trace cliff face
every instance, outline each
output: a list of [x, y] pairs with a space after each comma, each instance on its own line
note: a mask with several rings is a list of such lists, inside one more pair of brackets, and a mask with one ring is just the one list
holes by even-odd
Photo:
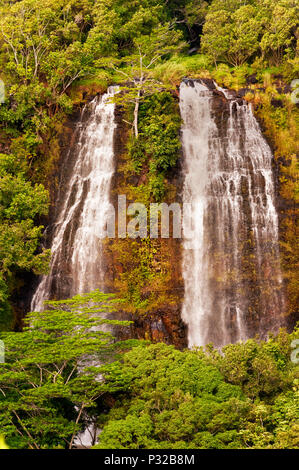
[[[290, 105], [289, 95], [293, 89], [279, 76], [274, 76], [272, 84], [269, 89], [261, 85], [254, 76], [251, 84], [250, 76], [247, 81], [249, 87], [237, 90], [230, 90], [230, 95], [240, 101], [246, 100], [251, 105], [256, 119], [265, 138], [271, 149], [273, 155], [272, 164], [275, 191], [274, 202], [278, 217], [278, 229], [280, 266], [282, 274], [284, 300], [284, 304], [281, 310], [282, 318], [282, 323], [289, 331], [293, 329], [299, 318], [298, 306], [299, 280], [298, 264], [299, 252], [298, 238], [299, 234], [298, 218], [299, 212], [299, 203], [297, 186], [298, 176], [298, 143], [296, 139], [298, 128], [298, 119], [299, 105]], [[215, 110], [215, 116], [219, 123], [218, 128], [223, 122], [222, 116], [226, 106], [222, 99]], [[250, 321], [252, 333], [256, 332], [254, 318]], [[271, 311], [265, 318], [271, 321]], [[220, 92], [213, 90], [216, 95]]]
[[[103, 290], [116, 293], [125, 298], [124, 302], [118, 312], [117, 319], [128, 319], [133, 321], [129, 335], [133, 337], [165, 342], [181, 348], [187, 347], [187, 329], [181, 317], [184, 288], [181, 269], [182, 263], [182, 249], [181, 240], [172, 238], [166, 239], [122, 239], [116, 238], [105, 241], [103, 245], [105, 264], [105, 285]], [[137, 196], [142, 193], [142, 188], [148, 177], [148, 168], [144, 167], [139, 174], [132, 170], [128, 148], [129, 129], [124, 120], [123, 110], [117, 106], [116, 111], [117, 126], [114, 137], [114, 155], [115, 173], [113, 179], [111, 193], [111, 201], [116, 209], [118, 195], [126, 195], [127, 205], [132, 202], [143, 202], [148, 205], [147, 197], [140, 201]], [[77, 126], [82, 111], [78, 108], [64, 125], [60, 138], [60, 158], [51, 177], [51, 205], [48, 218], [43, 221], [46, 227], [44, 241], [45, 247], [50, 247], [53, 233], [53, 225], [57, 212], [65, 197], [65, 189], [76, 154], [73, 150], [78, 139]], [[213, 93], [212, 108], [213, 117], [219, 131], [219, 137], [224, 136], [227, 129], [229, 114], [229, 103], [222, 93], [216, 89], [211, 79], [204, 81]], [[166, 193], [165, 202], [180, 202], [183, 180], [182, 172], [183, 156], [182, 153], [176, 166], [165, 174]], [[243, 260], [244, 275], [250, 295], [250, 302], [258, 307], [258, 294], [255, 290], [253, 281], [255, 277], [254, 267], [250, 260], [252, 256], [251, 233], [244, 233]], [[277, 205], [280, 219], [284, 221], [286, 211], [293, 211], [293, 206], [278, 191], [281, 175], [280, 166], [272, 162], [276, 170]], [[67, 279], [68, 260], [66, 257], [60, 269], [66, 273], [66, 279], [64, 283], [53, 284], [53, 298], [67, 298], [70, 291]], [[31, 277], [25, 280], [23, 300], [20, 308], [29, 310], [29, 302], [37, 282]], [[258, 331], [254, 308], [247, 316], [248, 330], [252, 336]], [[249, 208], [246, 204], [246, 194], [248, 190], [244, 181], [243, 190], [245, 196], [244, 214], [249, 218]], [[242, 102], [242, 92], [234, 96]], [[269, 317], [265, 319], [265, 326], [272, 315], [269, 312]], [[83, 119], [88, 119], [89, 115], [87, 111]], [[285, 230], [280, 233], [285, 237]], [[232, 330], [234, 320], [232, 315]], [[125, 334], [121, 331], [120, 336]], [[78, 206], [78, 217], [80, 211]]]
[[[135, 337], [176, 344], [177, 347], [185, 347], [187, 343], [187, 328], [181, 318], [184, 295], [184, 283], [182, 277], [182, 241], [171, 238], [167, 240], [161, 239], [156, 240], [140, 241], [114, 239], [107, 244], [108, 262], [107, 276], [112, 277], [108, 290], [114, 289], [122, 294], [132, 291], [139, 296], [127, 297], [127, 304], [121, 313], [121, 317], [135, 321], [130, 333]], [[223, 271], [226, 261], [231, 255], [229, 245], [226, 253], [218, 253], [209, 279], [213, 284], [215, 298], [214, 303], [223, 296], [235, 298], [235, 293], [240, 291], [246, 301], [244, 319], [246, 326], [245, 337], [253, 336], [277, 329], [278, 325], [286, 325], [290, 322], [284, 318], [287, 308], [285, 301], [285, 282], [281, 285], [277, 280], [277, 251], [272, 244], [273, 240], [264, 240], [261, 246], [263, 261], [262, 266], [258, 269], [258, 249], [253, 233], [252, 206], [252, 192], [260, 191], [262, 196], [265, 191], [265, 180], [261, 173], [255, 171], [248, 159], [248, 176], [254, 188], [249, 187], [247, 177], [241, 178], [240, 193], [242, 200], [242, 222], [239, 228], [240, 233], [238, 250], [240, 254], [239, 274], [236, 279], [233, 269], [229, 275]], [[124, 194], [127, 198], [127, 204], [136, 201], [132, 186], [136, 188], [141, 187], [148, 177], [146, 170], [137, 175], [132, 172], [128, 163], [129, 158], [127, 150], [128, 130], [122, 119], [122, 112], [118, 108], [117, 117], [118, 126], [115, 136], [115, 147], [116, 169], [112, 194], [113, 205], [117, 208], [117, 195]], [[237, 107], [247, 106], [242, 91], [230, 91], [230, 99], [226, 98], [223, 93], [216, 88], [213, 80], [203, 79], [202, 81], [212, 92], [211, 113], [218, 132], [218, 138], [226, 142], [232, 114], [237, 118]], [[167, 202], [181, 201], [183, 178], [184, 155], [181, 154], [178, 164], [167, 176], [167, 185], [173, 186], [174, 191], [166, 196]], [[234, 310], [236, 302], [232, 301], [229, 316], [229, 329], [232, 342], [237, 336], [237, 316]], [[153, 275], [144, 283], [136, 266], [145, 259], [150, 258], [148, 265]], [[217, 251], [217, 241], [215, 237], [215, 222], [218, 216], [211, 211], [209, 215], [210, 225], [209, 234], [210, 244]], [[240, 150], [246, 153], [250, 150], [242, 147], [243, 140], [246, 148], [246, 131], [242, 126], [236, 130], [240, 133]], [[281, 197], [277, 193], [273, 201], [278, 210], [286, 206], [280, 202]], [[224, 170], [229, 171], [229, 164], [225, 159], [226, 149], [221, 164]], [[280, 175], [274, 172], [276, 192]], [[231, 227], [227, 226], [223, 228], [229, 235]], [[273, 171], [276, 167], [274, 157], [272, 159]], [[215, 334], [211, 331], [210, 338]], [[234, 103], [231, 109], [232, 99]]]
[[[130, 320], [134, 322], [131, 328], [130, 335], [139, 339], [143, 338], [155, 341], [162, 341], [180, 348], [187, 347], [186, 327], [181, 319], [181, 307], [184, 289], [182, 280], [181, 265], [181, 240], [172, 238], [166, 239], [159, 238], [155, 239], [122, 239], [117, 238], [111, 239], [105, 244], [107, 290], [117, 292], [126, 298], [125, 306], [120, 310], [118, 318]], [[118, 195], [126, 195], [127, 206], [133, 202], [143, 202], [148, 208], [149, 200], [136, 200], [135, 191], [147, 181], [148, 174], [146, 169], [139, 174], [130, 170], [130, 159], [127, 148], [129, 130], [123, 119], [123, 112], [119, 106], [116, 111], [117, 128], [115, 134], [114, 148], [115, 154], [115, 174], [113, 180], [111, 199], [113, 205], [117, 209]], [[171, 201], [179, 201], [182, 183], [181, 164], [179, 161], [175, 168], [167, 174], [167, 185], [171, 190], [167, 197], [172, 197]], [[145, 274], [139, 268], [143, 263]], [[118, 215], [116, 210], [116, 220]]]
[[247, 103], [235, 93], [215, 86], [213, 80], [185, 80], [181, 87], [181, 111], [184, 119], [183, 142], [186, 155], [184, 200], [198, 201], [193, 216], [196, 232], [193, 252], [184, 250], [184, 264], [185, 298], [182, 314], [189, 326], [189, 344], [202, 345], [212, 342], [218, 347], [257, 335], [264, 337], [271, 331], [275, 332], [285, 324], [283, 316], [285, 311], [284, 294], [280, 265], [277, 214], [275, 207], [275, 188], [273, 178], [273, 155]]
[[[107, 292], [114, 292], [122, 296], [132, 289], [138, 292], [137, 298], [127, 298], [123, 308], [119, 308], [116, 318], [134, 321], [129, 332], [116, 331], [120, 336], [144, 338], [154, 341], [162, 341], [183, 348], [187, 346], [185, 326], [180, 317], [183, 288], [181, 273], [181, 257], [180, 240], [172, 239], [139, 240], [121, 239], [117, 238], [109, 239], [102, 243], [104, 264], [104, 285], [101, 289]], [[78, 153], [77, 145], [80, 129], [89, 120], [91, 111], [88, 104], [82, 115], [82, 107], [76, 107], [73, 113], [63, 125], [63, 131], [59, 136], [59, 154], [52, 172], [48, 176], [48, 187], [50, 191], [50, 207], [48, 216], [41, 222], [46, 226], [42, 245], [51, 249], [58, 215], [67, 196], [67, 188]], [[117, 106], [116, 119], [117, 127], [114, 134], [114, 159], [115, 173], [112, 180], [111, 201], [116, 210], [116, 226], [117, 224], [117, 195], [127, 195], [127, 204], [138, 200], [132, 194], [132, 188], [138, 188], [147, 178], [146, 171], [137, 176], [133, 171], [127, 171], [126, 167], [129, 158], [127, 153], [128, 127], [123, 120], [123, 111]], [[63, 242], [64, 255], [61, 259], [61, 263], [55, 268], [51, 286], [51, 299], [62, 299], [71, 296], [72, 279], [69, 274], [71, 261], [70, 256], [74, 235], [66, 233]], [[15, 310], [18, 314], [18, 328], [22, 326], [22, 312], [30, 310], [30, 302], [38, 284], [38, 278], [31, 275], [23, 278], [24, 284], [15, 301]], [[177, 198], [182, 183], [181, 179], [180, 164], [167, 175], [167, 185], [171, 185], [171, 197]], [[147, 258], [146, 276], [137, 271], [144, 257]], [[81, 202], [76, 208], [75, 220], [79, 221], [84, 199], [84, 194]]]
[[249, 98], [264, 134], [273, 152], [273, 171], [275, 175], [275, 199], [279, 220], [280, 256], [286, 295], [285, 322], [289, 330], [292, 330], [299, 318], [299, 272], [298, 268], [299, 250], [298, 238], [299, 232], [298, 162], [298, 130], [299, 104], [290, 104], [290, 95], [291, 88], [278, 75], [269, 91], [265, 89], [254, 90]]

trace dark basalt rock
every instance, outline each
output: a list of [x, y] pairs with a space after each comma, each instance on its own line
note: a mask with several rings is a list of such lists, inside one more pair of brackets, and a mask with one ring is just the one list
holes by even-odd
[[292, 87], [288, 84], [286, 85], [285, 85], [283, 90], [284, 94], [291, 93], [293, 91]]
[[164, 310], [159, 310], [153, 314], [146, 315], [141, 317], [132, 317], [134, 324], [132, 325], [130, 333], [123, 331], [121, 338], [124, 339], [130, 337], [134, 337], [140, 339], [146, 338], [154, 342], [164, 342], [168, 344], [173, 344], [180, 349], [185, 349], [188, 345], [186, 327], [181, 319], [180, 307], [178, 306], [172, 307], [166, 305]]
[[227, 100], [227, 99], [223, 93], [224, 92], [219, 91], [221, 90], [213, 89], [212, 91], [214, 96], [217, 97], [217, 96], [221, 98], [223, 100]]
[[244, 97], [247, 93], [251, 93], [254, 91], [249, 88], [242, 88], [240, 89], [239, 89], [236, 95], [236, 97], [240, 98], [244, 98]]
[[187, 77], [185, 77], [182, 79], [182, 83], [183, 82], [189, 86], [194, 87], [194, 84], [195, 82], [204, 84], [209, 90], [214, 91], [218, 91], [216, 88], [215, 84], [213, 79], [205, 78], [195, 79], [191, 79]]
[[182, 83], [183, 82], [187, 85], [189, 86], [194, 87], [194, 81], [196, 81], [185, 77], [182, 79]]
[[215, 85], [214, 80], [206, 78], [201, 78], [203, 79], [198, 80], [202, 83], [207, 86], [209, 90], [214, 91], [212, 90], [216, 90], [216, 86]]
[[251, 74], [253, 75], [249, 75], [246, 79], [246, 83], [249, 84], [254, 84], [258, 83], [257, 77], [256, 74]]
[[275, 108], [281, 108], [283, 107], [283, 103], [282, 100], [273, 98], [271, 100], [271, 105]]

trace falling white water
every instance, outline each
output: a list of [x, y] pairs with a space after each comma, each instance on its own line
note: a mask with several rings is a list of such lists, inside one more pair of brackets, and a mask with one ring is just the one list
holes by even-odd
[[183, 121], [182, 138], [184, 157], [184, 177], [183, 202], [192, 204], [191, 216], [193, 233], [192, 237], [187, 238], [187, 226], [184, 220], [183, 276], [185, 285], [185, 294], [182, 311], [182, 317], [188, 327], [189, 346], [200, 346], [212, 341], [218, 348], [228, 343], [246, 339], [258, 333], [263, 335], [279, 326], [283, 305], [282, 283], [279, 266], [278, 235], [278, 219], [274, 204], [274, 186], [272, 172], [272, 155], [249, 105], [244, 102], [231, 98], [229, 93], [217, 95], [202, 82], [187, 81], [182, 83], [180, 89], [180, 108]]
[[[84, 110], [78, 130], [78, 141], [73, 155], [69, 155], [68, 160], [72, 163], [68, 165], [69, 175], [64, 175], [68, 180], [67, 186], [60, 189], [61, 201], [57, 201], [58, 210], [55, 221], [51, 245], [52, 258], [49, 274], [42, 276], [33, 297], [31, 305], [31, 310], [42, 310], [44, 301], [50, 298], [62, 298], [85, 292], [89, 292], [97, 288], [103, 288], [104, 272], [101, 236], [104, 232], [109, 212], [109, 203], [111, 182], [114, 171], [114, 131], [116, 127], [114, 115], [115, 105], [109, 100], [118, 90], [114, 87], [110, 87], [107, 93], [101, 97], [97, 97]], [[86, 121], [86, 114], [89, 116]]]

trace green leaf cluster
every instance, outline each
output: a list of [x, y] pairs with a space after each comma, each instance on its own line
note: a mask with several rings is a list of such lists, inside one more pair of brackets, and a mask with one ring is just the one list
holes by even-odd
[[149, 194], [152, 195], [153, 200], [158, 202], [162, 200], [166, 190], [165, 185], [167, 172], [176, 165], [180, 152], [181, 145], [179, 137], [179, 133], [181, 122], [177, 103], [173, 96], [167, 91], [163, 91], [152, 95], [144, 100], [140, 107], [139, 116], [139, 123], [140, 133], [138, 139], [132, 138], [129, 144], [129, 149], [130, 155], [133, 161], [134, 169], [138, 174], [145, 166], [148, 170], [148, 178]]
[[298, 366], [290, 361], [291, 341], [299, 332], [288, 335], [282, 330], [279, 335], [266, 341], [250, 340], [244, 343], [226, 346], [221, 353], [209, 346], [205, 352], [201, 349], [180, 351], [161, 343], [135, 347], [124, 355], [122, 361], [113, 363], [113, 368], [106, 367], [105, 380], [113, 385], [122, 376], [123, 380], [122, 391], [108, 416], [100, 416], [100, 423], [103, 428], [97, 448], [112, 449], [135, 448], [139, 449], [238, 448], [299, 448], [297, 419], [299, 409]]
[[27, 164], [23, 159], [12, 154], [0, 154], [0, 307], [1, 323], [5, 323], [5, 316], [7, 312], [7, 300], [13, 288], [13, 283], [16, 273], [22, 270], [38, 273], [46, 272], [49, 258], [49, 251], [45, 250], [38, 254], [37, 250], [43, 227], [34, 223], [36, 217], [47, 213], [48, 207], [48, 193], [41, 184], [32, 184], [26, 177]]
[[215, 63], [224, 62], [234, 66], [238, 66], [259, 57], [272, 65], [279, 65], [284, 59], [295, 59], [298, 36], [298, 7], [293, 0], [247, 0], [243, 2], [236, 0], [213, 0], [210, 5], [206, 16], [201, 39], [201, 50], [209, 56]]
[[131, 342], [117, 343], [109, 330], [117, 326], [128, 326], [130, 322], [122, 322], [105, 318], [115, 310], [115, 300], [112, 295], [103, 294], [97, 290], [89, 294], [79, 295], [65, 301], [53, 301], [48, 303], [48, 309], [40, 313], [34, 312], [27, 315], [24, 330], [20, 332], [1, 333], [1, 337], [5, 346], [5, 363], [0, 363], [0, 429], [10, 447], [17, 448], [71, 448], [76, 434], [85, 426], [85, 410], [96, 410], [97, 400], [108, 391], [113, 391], [115, 387], [109, 388], [101, 378], [101, 367], [107, 360], [111, 361], [120, 350], [128, 348]]

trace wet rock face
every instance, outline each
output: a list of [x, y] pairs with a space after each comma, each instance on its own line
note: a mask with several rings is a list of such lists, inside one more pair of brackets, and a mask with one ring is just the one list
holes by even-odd
[[[115, 334], [120, 337], [148, 338], [153, 341], [163, 341], [181, 348], [186, 347], [186, 328], [180, 317], [182, 294], [183, 290], [181, 277], [180, 244], [179, 240], [169, 240], [164, 248], [171, 259], [171, 281], [164, 287], [178, 292], [176, 305], [165, 304], [156, 310], [142, 316], [119, 311], [115, 318], [122, 320], [128, 320], [133, 321], [131, 328], [116, 329]], [[60, 158], [52, 178], [50, 189], [51, 203], [49, 215], [42, 221], [46, 228], [43, 243], [46, 248], [51, 248], [53, 241], [57, 219], [67, 197], [71, 206], [75, 200], [77, 187], [73, 185], [71, 194], [67, 194], [68, 187], [74, 166], [78, 157], [78, 142], [80, 138], [80, 131], [90, 119], [92, 110], [87, 106], [83, 114], [79, 108], [64, 125], [64, 131], [60, 138]], [[50, 290], [52, 298], [60, 299], [67, 298], [72, 295], [73, 277], [71, 270], [72, 247], [80, 219], [85, 198], [89, 188], [89, 184], [87, 180], [82, 187], [83, 191], [80, 203], [76, 207], [73, 216], [73, 221], [65, 230], [63, 238], [63, 254], [58, 264], [53, 265]], [[115, 121], [117, 126], [114, 132], [113, 150], [115, 171], [111, 183], [111, 202], [117, 209], [117, 196], [124, 193], [124, 186], [141, 184], [146, 175], [124, 175], [122, 167], [123, 157], [127, 151], [128, 129], [123, 120], [122, 108], [118, 105], [115, 109]], [[118, 294], [117, 281], [119, 274], [125, 272], [126, 266], [119, 264], [111, 247], [112, 240], [108, 240], [102, 244], [102, 262], [98, 276], [105, 280], [101, 290]], [[38, 285], [38, 278], [30, 277], [26, 286], [25, 301], [18, 307], [30, 311], [30, 303]], [[169, 174], [169, 181], [179, 189], [181, 182], [181, 174], [179, 166]], [[81, 144], [84, 145], [84, 139], [81, 134]], [[117, 238], [114, 243], [118, 243]]]
[[36, 310], [42, 309], [45, 300], [68, 298], [76, 294], [93, 291], [95, 289], [106, 290], [105, 279], [106, 264], [102, 248], [101, 238], [106, 226], [107, 215], [109, 207], [109, 200], [111, 177], [114, 171], [113, 152], [113, 141], [115, 126], [114, 110], [115, 106], [109, 99], [115, 94], [115, 87], [109, 87], [106, 93], [100, 96], [96, 96], [83, 110], [75, 126], [74, 132], [70, 132], [66, 152], [61, 151], [61, 158], [58, 170], [57, 186], [55, 186], [47, 231], [46, 243], [52, 252], [51, 261], [48, 274], [40, 277], [38, 285], [32, 298], [31, 309]]
[[[72, 174], [72, 170], [75, 165], [78, 154], [77, 146], [79, 139], [81, 129], [89, 119], [92, 111], [87, 107], [83, 114], [81, 109], [76, 109], [65, 124], [63, 134], [61, 134], [59, 139], [60, 149], [60, 158], [56, 168], [52, 176], [52, 183], [50, 189], [50, 207], [43, 240], [43, 244], [47, 249], [51, 249], [57, 220], [67, 197], [67, 190]], [[87, 191], [87, 184], [85, 184], [83, 190], [83, 196], [80, 203], [76, 208], [73, 219], [74, 223], [73, 228], [69, 225], [64, 234], [63, 246], [64, 255], [61, 259], [59, 265], [55, 265], [53, 270], [50, 289], [52, 298], [61, 299], [67, 298], [71, 295], [72, 285], [72, 275], [70, 271], [70, 264], [72, 254], [70, 248], [72, 245]], [[76, 187], [74, 186], [70, 195], [70, 204], [74, 203], [76, 195]], [[63, 282], [60, 281], [63, 276]]]
[[[237, 280], [235, 270], [226, 270], [226, 265], [231, 247], [229, 241], [224, 251], [219, 249], [218, 239], [215, 235], [215, 223], [217, 215], [212, 205], [205, 221], [211, 228], [208, 234], [210, 250], [219, 254], [211, 268], [209, 286], [215, 294], [213, 308], [218, 309], [223, 295], [232, 300], [226, 310], [225, 327], [230, 333], [230, 341], [238, 339], [238, 321], [236, 305], [236, 292], [246, 292], [246, 314], [247, 336], [254, 336], [257, 331], [265, 331], [271, 328], [276, 311], [267, 300], [272, 294], [271, 287], [273, 268], [270, 255], [266, 255], [263, 271], [264, 284], [257, 282], [255, 242], [252, 229], [254, 225], [250, 205], [251, 189], [248, 184], [248, 175], [256, 188], [265, 193], [265, 180], [261, 172], [255, 172], [248, 158], [247, 177], [241, 177], [239, 187], [233, 181], [229, 181], [229, 192], [241, 196], [243, 218], [238, 227], [239, 232], [240, 268]], [[165, 290], [176, 292], [176, 301], [162, 304], [154, 310], [142, 315], [119, 311], [116, 318], [134, 321], [129, 330], [123, 329], [114, 332], [121, 338], [134, 337], [166, 342], [180, 348], [187, 347], [187, 326], [181, 317], [184, 289], [181, 270], [182, 262], [182, 248], [180, 240], [170, 239], [164, 247], [171, 261], [170, 280], [165, 283]], [[82, 117], [77, 110], [64, 127], [64, 132], [60, 139], [61, 157], [53, 179], [51, 194], [52, 202], [49, 217], [43, 224], [47, 226], [44, 243], [46, 247], [50, 247], [56, 218], [65, 198], [65, 192], [76, 157], [75, 147], [78, 140], [78, 123]], [[115, 170], [111, 187], [111, 201], [117, 208], [117, 195], [130, 185], [137, 186], [146, 180], [146, 173], [126, 175], [123, 166], [129, 130], [123, 120], [123, 111], [118, 105], [115, 110], [115, 119], [117, 126], [114, 135], [114, 162]], [[211, 115], [217, 129], [217, 139], [224, 142], [226, 147], [230, 116], [237, 117], [240, 109], [245, 103], [242, 99], [243, 93], [231, 92], [231, 99], [227, 99], [216, 87], [212, 79], [201, 80], [211, 93]], [[71, 253], [67, 248], [74, 235], [66, 232], [65, 237], [66, 250], [64, 258], [53, 275], [52, 286], [53, 295], [58, 298], [67, 298], [71, 293], [72, 277], [68, 270]], [[109, 241], [103, 246], [103, 253], [104, 291], [117, 293], [119, 274], [125, 272], [126, 266], [119, 264], [116, 260], [115, 253]], [[168, 182], [177, 188], [177, 194], [181, 194], [184, 180], [181, 162], [168, 174]], [[222, 342], [215, 331], [215, 322], [211, 321], [206, 329], [212, 340]], [[220, 163], [224, 173], [230, 170], [227, 149], [222, 154]], [[228, 241], [233, 238], [232, 225], [226, 224], [222, 229]], [[219, 195], [228, 182], [219, 178], [217, 189]], [[31, 278], [29, 282], [31, 289], [27, 298], [31, 298], [36, 284]], [[240, 139], [240, 151], [246, 151], [247, 144], [245, 139]], [[244, 123], [239, 121], [238, 134], [245, 134]], [[78, 220], [82, 209], [80, 203], [76, 208]], [[260, 314], [261, 310], [268, 310], [261, 323]], [[259, 204], [266, 205], [265, 194], [260, 198]], [[191, 88], [195, 86], [196, 81], [185, 80]], [[265, 253], [270, 253], [273, 247], [264, 245]], [[90, 116], [87, 111], [83, 117], [82, 125]], [[65, 273], [63, 283], [59, 282], [61, 271]], [[83, 190], [88, 191], [87, 185]]]
[[[170, 262], [167, 273], [164, 286], [160, 286], [156, 298], [167, 293], [174, 296], [175, 301], [163, 302], [156, 308], [144, 313], [137, 312], [131, 313], [120, 310], [115, 318], [123, 320], [129, 320], [133, 322], [129, 331], [125, 329], [114, 331], [121, 338], [131, 337], [141, 339], [146, 339], [156, 342], [164, 342], [172, 344], [181, 349], [187, 347], [187, 340], [186, 327], [181, 318], [181, 307], [184, 291], [181, 273], [181, 240], [170, 238], [163, 240], [158, 239], [158, 248], [154, 260], [159, 271], [160, 258], [167, 257]], [[117, 125], [114, 137], [115, 172], [111, 190], [111, 202], [117, 209], [117, 198], [119, 194], [127, 194], [128, 189], [131, 185], [136, 187], [144, 183], [148, 177], [147, 172], [142, 170], [140, 174], [125, 173], [123, 169], [126, 162], [127, 155], [128, 127], [124, 121], [122, 107], [116, 106], [115, 117]], [[130, 269], [130, 264], [134, 262], [133, 255], [128, 257], [126, 265], [120, 263], [117, 254], [121, 247], [122, 240], [116, 238], [115, 240], [110, 240], [105, 247], [106, 258], [108, 267], [106, 276], [108, 291], [118, 292], [118, 282], [122, 274]], [[177, 195], [175, 200], [179, 201], [182, 184], [182, 173], [179, 161], [177, 166], [170, 171], [167, 176], [167, 181], [176, 188]], [[134, 201], [127, 195], [127, 204]]]
[[131, 320], [133, 323], [129, 331], [125, 329], [115, 331], [115, 334], [121, 339], [125, 339], [132, 338], [149, 340], [153, 342], [164, 342], [167, 344], [172, 344], [181, 349], [187, 348], [188, 344], [186, 330], [186, 326], [181, 318], [181, 308], [178, 306], [171, 307], [166, 305], [162, 310], [158, 310], [143, 316], [129, 316], [124, 314], [119, 317], [122, 319]]

